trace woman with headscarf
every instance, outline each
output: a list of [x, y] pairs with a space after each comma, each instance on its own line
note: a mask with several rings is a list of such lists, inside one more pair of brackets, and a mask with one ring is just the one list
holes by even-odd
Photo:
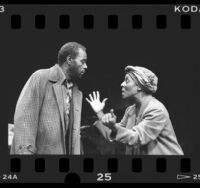
[[151, 71], [143, 67], [135, 66], [127, 66], [125, 69], [125, 81], [121, 84], [122, 90], [122, 98], [130, 100], [130, 106], [126, 110], [123, 118], [120, 123], [116, 123], [116, 117], [113, 110], [106, 114], [102, 113], [107, 99], [105, 99], [100, 103], [100, 95], [98, 91], [94, 93], [89, 95], [90, 100], [86, 98], [87, 101], [91, 106], [94, 111], [97, 115], [99, 119], [95, 124], [106, 140], [115, 143], [120, 143], [125, 145], [125, 154], [136, 155], [183, 155], [183, 152], [178, 142], [167, 110], [162, 103], [152, 96], [157, 90], [158, 79], [156, 75]]

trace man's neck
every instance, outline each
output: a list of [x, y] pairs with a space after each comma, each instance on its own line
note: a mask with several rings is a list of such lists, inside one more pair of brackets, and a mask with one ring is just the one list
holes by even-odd
[[72, 81], [70, 74], [70, 72], [68, 68], [69, 67], [61, 66], [60, 67], [65, 76], [67, 80], [68, 81]]

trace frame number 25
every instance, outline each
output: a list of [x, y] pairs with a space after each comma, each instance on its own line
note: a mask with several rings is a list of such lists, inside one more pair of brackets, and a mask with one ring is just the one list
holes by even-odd
[[106, 182], [111, 181], [112, 177], [111, 178], [111, 173], [98, 173], [97, 176], [97, 181], [99, 182], [101, 182], [108, 181]]

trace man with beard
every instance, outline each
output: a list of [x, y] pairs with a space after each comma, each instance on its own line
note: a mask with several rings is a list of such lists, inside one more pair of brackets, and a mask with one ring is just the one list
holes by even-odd
[[87, 68], [86, 61], [87, 59], [86, 48], [82, 45], [76, 42], [68, 42], [62, 46], [58, 53], [58, 62], [52, 67], [48, 69], [42, 69], [33, 73], [25, 85], [21, 93], [17, 103], [14, 118], [14, 137], [11, 149], [11, 154], [58, 154], [77, 155], [81, 154], [80, 123], [81, 119], [82, 97], [82, 92], [78, 89], [77, 82], [84, 74]]

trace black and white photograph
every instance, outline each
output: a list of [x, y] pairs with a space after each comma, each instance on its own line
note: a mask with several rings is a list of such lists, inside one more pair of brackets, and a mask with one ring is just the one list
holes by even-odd
[[165, 157], [176, 157], [193, 156], [197, 150], [196, 146], [197, 138], [197, 95], [198, 56], [199, 32], [198, 19], [199, 15], [178, 12], [174, 5], [159, 6], [153, 5], [132, 5], [128, 6], [90, 5], [51, 5], [10, 5], [5, 7], [5, 13], [1, 13], [0, 18], [1, 25], [0, 30], [2, 36], [0, 48], [1, 60], [9, 68], [5, 75], [8, 103], [8, 121], [6, 125], [2, 125], [1, 132], [3, 142], [0, 146], [7, 148], [3, 154], [11, 157], [42, 156], [50, 157], [54, 156], [61, 157], [85, 156], [96, 157], [131, 157], [135, 158], [156, 156]]
[[[125, 67], [125, 76], [121, 86], [121, 97], [128, 100], [128, 105], [121, 121], [117, 124], [117, 117], [112, 108], [109, 113], [104, 113], [104, 108], [108, 99], [107, 97], [101, 101], [99, 91], [93, 91], [86, 100], [98, 118], [94, 125], [85, 126], [81, 126], [82, 93], [77, 86], [77, 82], [85, 75], [87, 68], [87, 58], [86, 47], [76, 42], [68, 42], [62, 46], [58, 53], [57, 63], [49, 69], [40, 69], [33, 73], [26, 83], [19, 97], [16, 107], [14, 116], [13, 139], [11, 146], [11, 154], [69, 154], [75, 155], [84, 154], [84, 146], [87, 147], [87, 143], [83, 146], [81, 142], [81, 136], [91, 139], [96, 145], [100, 152], [105, 152], [103, 148], [107, 148], [106, 142], [101, 146], [102, 141], [92, 132], [86, 130], [94, 127], [98, 129], [100, 135], [101, 133], [107, 142], [111, 142], [109, 152], [115, 153], [119, 144], [125, 150], [123, 154], [140, 155], [183, 155], [183, 152], [178, 142], [167, 110], [164, 105], [152, 95], [156, 93], [158, 85], [158, 77], [150, 70], [144, 67], [129, 65]], [[114, 81], [117, 77], [112, 76], [112, 72], [110, 72], [110, 79]], [[86, 108], [82, 110], [89, 111]]]

